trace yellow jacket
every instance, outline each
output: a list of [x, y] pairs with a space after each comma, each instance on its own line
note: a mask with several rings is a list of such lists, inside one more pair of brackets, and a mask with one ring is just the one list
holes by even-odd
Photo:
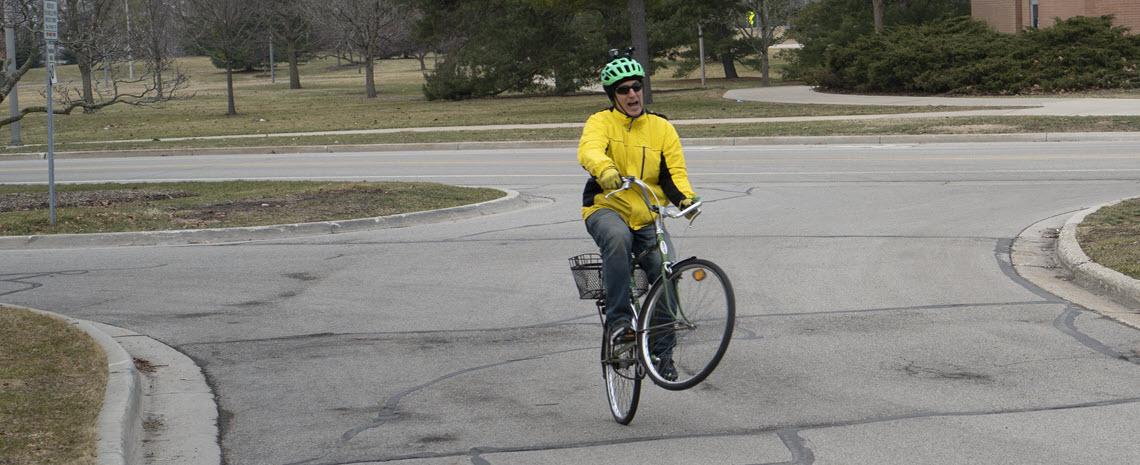
[[679, 137], [673, 125], [660, 115], [647, 112], [633, 119], [619, 110], [611, 108], [591, 115], [586, 123], [579, 143], [578, 156], [579, 162], [591, 176], [584, 189], [582, 214], [583, 220], [601, 208], [607, 208], [616, 211], [632, 229], [639, 229], [653, 222], [653, 217], [642, 199], [640, 190], [635, 187], [607, 199], [596, 178], [609, 167], [616, 168], [622, 176], [635, 176], [647, 183], [662, 202], [668, 200], [675, 204], [695, 195], [687, 177], [687, 170]]

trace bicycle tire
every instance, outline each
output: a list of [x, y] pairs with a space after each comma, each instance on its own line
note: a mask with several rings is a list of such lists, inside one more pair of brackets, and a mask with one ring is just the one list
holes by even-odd
[[[645, 313], [638, 332], [639, 346], [646, 373], [655, 384], [669, 390], [684, 390], [697, 385], [711, 374], [725, 354], [733, 332], [735, 316], [735, 297], [731, 284], [723, 270], [712, 262], [695, 258], [678, 263], [666, 280], [658, 280], [646, 298]], [[665, 360], [671, 360], [675, 368], [676, 376], [673, 380], [662, 374]]]
[[620, 329], [612, 334], [603, 333], [602, 358], [603, 375], [605, 382], [607, 398], [611, 413], [616, 422], [623, 425], [628, 425], [636, 413], [639, 401], [643, 375], [635, 342], [618, 343], [616, 351], [614, 340], [619, 333]]

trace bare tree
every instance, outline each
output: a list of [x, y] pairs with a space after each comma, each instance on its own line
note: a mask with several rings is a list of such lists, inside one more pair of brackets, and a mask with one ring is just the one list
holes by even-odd
[[[89, 112], [120, 103], [141, 106], [150, 105], [173, 98], [176, 91], [185, 87], [186, 81], [184, 76], [179, 75], [172, 79], [164, 79], [168, 90], [164, 96], [156, 96], [156, 85], [137, 85], [151, 79], [145, 75], [137, 82], [113, 81], [109, 90], [99, 90], [89, 86], [84, 86], [79, 89], [60, 86], [56, 101], [60, 104], [53, 106], [53, 114], [69, 114], [79, 108]], [[27, 54], [24, 61], [14, 73], [9, 73], [6, 66], [17, 57], [4, 57], [4, 67], [0, 72], [0, 102], [4, 101], [35, 61], [35, 57], [40, 54], [39, 41], [43, 29], [37, 18], [42, 18], [42, 0], [5, 0], [16, 8], [15, 19], [16, 23], [29, 38], [24, 49]], [[22, 119], [30, 113], [47, 113], [47, 105], [22, 107], [17, 114], [0, 120], [0, 127], [6, 126]]]
[[[39, 40], [29, 40], [30, 47], [25, 47], [26, 55], [22, 64], [17, 63], [18, 57], [5, 55], [0, 70], [0, 102], [3, 102], [35, 62], [34, 57], [40, 53]], [[0, 15], [3, 15], [3, 24], [10, 24], [28, 36], [38, 31], [40, 26], [36, 23], [35, 18], [43, 17], [35, 15], [34, 0], [2, 0], [3, 8], [0, 8]], [[17, 64], [14, 71], [9, 71], [13, 62]], [[0, 47], [1, 52], [7, 47]]]
[[[72, 53], [81, 75], [82, 99], [89, 107], [95, 104], [92, 72], [96, 65], [110, 60], [124, 43], [115, 34], [111, 14], [120, 2], [116, 0], [65, 0], [60, 2], [61, 12], [60, 45]], [[88, 112], [94, 108], [86, 108]]]
[[795, 0], [747, 0], [742, 3], [744, 8], [755, 14], [755, 26], [747, 24], [741, 24], [737, 27], [745, 41], [760, 56], [760, 66], [762, 74], [762, 84], [766, 86], [770, 85], [770, 47], [784, 41], [786, 28], [802, 6], [802, 2]]
[[174, 24], [174, 10], [170, 0], [141, 0], [141, 8], [135, 8], [139, 11], [134, 32], [133, 42], [137, 45], [131, 48], [139, 52], [145, 61], [147, 73], [151, 75], [157, 98], [163, 98], [165, 94], [163, 77], [165, 72], [172, 69], [173, 60], [174, 36], [170, 32]]
[[256, 0], [185, 0], [180, 16], [181, 23], [186, 29], [186, 36], [200, 49], [207, 52], [224, 64], [226, 76], [227, 104], [227, 115], [237, 115], [233, 87], [233, 70], [235, 62], [248, 48], [248, 43], [255, 40], [261, 25], [255, 16], [259, 10]]
[[377, 94], [374, 71], [375, 67], [375, 60], [400, 52], [399, 45], [403, 42], [400, 38], [408, 35], [408, 23], [400, 7], [391, 0], [328, 0], [324, 5], [325, 17], [339, 26], [335, 30], [340, 31], [340, 40], [351, 50], [356, 52], [365, 70], [365, 90], [367, 98], [375, 98]]
[[312, 44], [312, 23], [310, 19], [311, 15], [306, 12], [306, 0], [267, 0], [268, 15], [267, 20], [274, 39], [279, 39], [286, 44], [286, 54], [289, 65], [290, 89], [301, 89], [299, 69], [300, 55]]

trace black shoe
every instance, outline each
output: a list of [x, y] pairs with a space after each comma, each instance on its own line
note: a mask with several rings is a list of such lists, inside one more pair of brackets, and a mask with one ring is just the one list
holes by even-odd
[[661, 377], [668, 381], [676, 381], [678, 378], [678, 374], [675, 366], [671, 358], [665, 358], [658, 363], [657, 370]]
[[[623, 318], [619, 319], [615, 318], [613, 321], [609, 322], [605, 325], [605, 333], [616, 339], [610, 339], [616, 342], [631, 343], [635, 341], [635, 333], [628, 319]], [[620, 335], [615, 336], [615, 332], [617, 332], [621, 331]]]

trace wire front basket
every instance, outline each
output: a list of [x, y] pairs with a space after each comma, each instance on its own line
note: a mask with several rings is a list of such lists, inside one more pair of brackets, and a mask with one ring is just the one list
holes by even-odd
[[[596, 253], [588, 253], [569, 258], [572, 274], [579, 293], [579, 299], [590, 300], [604, 299], [605, 295], [604, 288], [604, 282], [602, 274], [602, 261], [600, 255]], [[644, 270], [638, 264], [634, 270], [634, 297], [639, 297], [648, 291], [648, 279]]]

